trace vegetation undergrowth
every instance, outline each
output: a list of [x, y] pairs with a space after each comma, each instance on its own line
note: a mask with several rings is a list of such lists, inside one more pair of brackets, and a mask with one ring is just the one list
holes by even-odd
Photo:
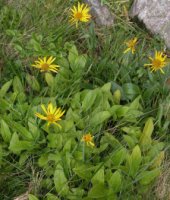
[[[0, 76], [1, 80], [0, 99], [0, 199], [9, 200], [23, 195], [30, 200], [44, 199], [48, 200], [67, 199], [83, 200], [104, 199], [112, 200], [121, 199], [138, 200], [147, 199], [149, 194], [149, 199], [156, 199], [155, 181], [164, 173], [163, 165], [168, 148], [169, 137], [168, 132], [170, 115], [169, 104], [169, 77], [170, 73], [168, 59], [163, 43], [159, 38], [152, 35], [132, 22], [128, 16], [127, 11], [132, 1], [119, 1], [106, 0], [101, 3], [107, 4], [115, 14], [115, 25], [109, 28], [97, 26], [88, 11], [88, 7], [77, 8], [78, 1], [53, 0], [37, 1], [29, 0], [26, 4], [24, 0], [8, 1], [0, 1], [0, 42], [2, 47], [0, 51]], [[72, 8], [72, 19], [70, 23], [70, 8]]]

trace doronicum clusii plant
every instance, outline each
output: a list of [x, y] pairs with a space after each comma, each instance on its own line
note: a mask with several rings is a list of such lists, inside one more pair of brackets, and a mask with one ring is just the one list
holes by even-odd
[[[117, 91], [114, 93], [111, 92], [111, 83], [108, 83], [103, 86], [92, 90], [83, 90], [74, 95], [68, 109], [66, 109], [65, 115], [60, 122], [60, 128], [56, 125], [51, 123], [48, 127], [42, 122], [39, 124], [36, 120], [37, 105], [33, 101], [31, 105], [25, 100], [20, 105], [27, 102], [27, 106], [31, 109], [26, 115], [22, 115], [22, 126], [21, 123], [21, 118], [15, 118], [13, 109], [4, 111], [5, 116], [1, 122], [1, 140], [4, 141], [6, 135], [10, 132], [10, 136], [5, 146], [2, 147], [4, 151], [8, 153], [4, 157], [12, 156], [16, 157], [21, 168], [25, 168], [28, 160], [34, 157], [34, 167], [40, 169], [43, 174], [39, 189], [35, 195], [41, 199], [41, 194], [48, 200], [52, 196], [58, 199], [124, 199], [126, 198], [133, 199], [135, 192], [135, 197], [142, 199], [153, 182], [161, 173], [161, 164], [164, 157], [163, 143], [153, 139], [152, 135], [154, 127], [152, 118], [146, 119], [144, 128], [138, 120], [143, 114], [140, 102], [140, 97], [137, 97], [132, 103], [121, 105], [121, 93]], [[15, 112], [21, 112], [18, 106], [19, 102], [16, 100]], [[55, 107], [49, 107], [49, 111], [54, 111]]]
[[57, 58], [57, 62], [60, 67], [58, 74], [54, 75], [50, 73], [45, 73], [45, 80], [48, 86], [48, 92], [50, 96], [56, 96], [59, 101], [66, 101], [66, 96], [68, 102], [70, 98], [71, 98], [73, 94], [77, 93], [79, 91], [83, 88], [84, 88], [85, 83], [84, 78], [83, 78], [86, 73], [87, 72], [89, 67], [87, 66], [86, 65], [87, 59], [87, 55], [85, 54], [79, 54], [77, 49], [75, 45], [71, 43], [66, 43], [64, 48], [66, 53], [62, 55]]

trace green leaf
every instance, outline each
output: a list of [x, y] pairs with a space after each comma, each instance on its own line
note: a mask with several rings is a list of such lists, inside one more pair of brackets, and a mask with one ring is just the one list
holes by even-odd
[[134, 99], [134, 100], [130, 105], [130, 109], [135, 109], [136, 110], [140, 108], [141, 108], [140, 102], [139, 102], [141, 98], [141, 96], [138, 96], [138, 97]]
[[68, 60], [69, 60], [72, 70], [74, 70], [75, 60], [76, 60], [78, 56], [78, 52], [76, 47], [77, 46], [73, 45], [72, 46], [69, 50]]
[[114, 166], [118, 166], [125, 160], [126, 156], [127, 153], [125, 148], [123, 148], [115, 152], [114, 153], [111, 159], [113, 163]]
[[[117, 111], [115, 111], [118, 118], [123, 117], [125, 117], [129, 110], [129, 107], [127, 106], [120, 106], [120, 107], [115, 110]], [[114, 108], [114, 107], [113, 106], [113, 108]], [[116, 108], [116, 107], [115, 106], [115, 108]]]
[[47, 200], [60, 200], [58, 197], [50, 193], [49, 193], [45, 196], [47, 196]]
[[160, 169], [155, 169], [151, 171], [145, 171], [141, 172], [137, 178], [139, 179], [141, 185], [147, 185], [151, 183], [155, 178], [159, 176], [161, 172]]
[[130, 149], [131, 147], [131, 149], [135, 147], [136, 143], [135, 139], [132, 137], [128, 135], [123, 135], [124, 140], [127, 144], [129, 147]]
[[112, 190], [116, 193], [120, 191], [121, 187], [121, 173], [120, 175], [119, 171], [115, 171], [117, 172], [114, 172], [108, 181], [109, 188], [114, 189]]
[[[81, 164], [80, 166], [80, 164], [74, 168], [73, 169], [74, 173], [76, 174], [83, 179], [87, 180], [88, 181], [91, 179], [92, 175], [92, 170], [93, 170], [97, 167], [93, 167], [90, 165]], [[81, 155], [82, 157], [82, 152]]]
[[96, 91], [89, 90], [85, 97], [84, 98], [82, 102], [82, 110], [86, 112], [86, 111], [90, 109], [94, 103], [97, 95], [97, 91], [95, 92]]
[[122, 148], [122, 146], [120, 142], [118, 142], [120, 141], [116, 139], [115, 136], [112, 135], [112, 134], [105, 132], [105, 133], [101, 140], [101, 144], [106, 144], [107, 143], [111, 145], [112, 147], [117, 148]]
[[4, 97], [9, 89], [12, 83], [12, 80], [11, 80], [7, 82], [1, 87], [0, 92], [0, 97]]
[[68, 182], [64, 172], [63, 169], [63, 167], [59, 164], [58, 164], [55, 171], [54, 176], [54, 182], [56, 190], [59, 194], [63, 195], [67, 195], [69, 191], [68, 183], [66, 182]]
[[48, 154], [43, 154], [39, 157], [38, 162], [38, 166], [43, 167], [47, 165], [48, 163]]
[[6, 122], [2, 119], [1, 122], [1, 133], [2, 137], [5, 142], [9, 143], [11, 139], [11, 133], [9, 127]]
[[37, 200], [39, 199], [35, 196], [31, 194], [28, 195], [29, 199], [30, 200]]
[[141, 151], [138, 145], [136, 145], [133, 150], [131, 155], [129, 156], [127, 156], [127, 163], [129, 174], [130, 176], [135, 177], [135, 176], [137, 173], [139, 169], [142, 159], [141, 155]]
[[69, 121], [69, 119], [61, 121], [63, 122], [62, 126], [63, 132], [70, 132], [71, 130], [75, 130], [75, 127], [74, 122], [72, 117]]
[[17, 133], [14, 133], [12, 136], [9, 147], [9, 151], [10, 149], [13, 153], [17, 154], [21, 154], [19, 153], [23, 150], [31, 150], [33, 148], [33, 144], [31, 142], [25, 141], [20, 141], [18, 136]]
[[21, 82], [18, 76], [15, 76], [13, 82], [13, 88], [14, 92], [20, 92], [18, 93], [23, 92], [24, 92], [23, 84]]
[[35, 91], [39, 92], [40, 90], [40, 86], [36, 78], [35, 77], [30, 75], [31, 74], [26, 74], [26, 80], [29, 86]]
[[82, 200], [82, 197], [84, 193], [84, 190], [79, 187], [75, 188], [72, 188], [71, 191], [67, 197], [69, 200], [79, 200], [77, 199], [81, 200], [80, 199]]
[[78, 56], [75, 60], [74, 67], [73, 65], [71, 66], [73, 71], [76, 72], [80, 71], [80, 70], [84, 69], [85, 65], [86, 65], [86, 61], [87, 59], [85, 55], [80, 55], [82, 56]]
[[121, 94], [120, 90], [117, 89], [113, 94], [113, 99], [115, 104], [120, 104]]
[[153, 168], [157, 168], [160, 167], [161, 164], [164, 159], [165, 155], [165, 152], [163, 151], [161, 151], [156, 157], [154, 160], [154, 161], [151, 167], [153, 170]]
[[[103, 198], [107, 199], [108, 195], [109, 197], [109, 192], [110, 192], [108, 188], [105, 188], [107, 187], [100, 183], [95, 185], [94, 185], [91, 190], [90, 190], [88, 194], [88, 198], [94, 199], [98, 199]], [[115, 199], [112, 195], [112, 199], [114, 200]]]
[[9, 123], [8, 123], [11, 127], [12, 128], [16, 130], [24, 139], [33, 140], [34, 140], [34, 139], [31, 133], [23, 126], [19, 123], [12, 121], [8, 119]]
[[30, 119], [28, 122], [29, 130], [31, 134], [34, 139], [34, 141], [37, 141], [39, 139], [40, 135], [40, 131], [36, 125], [32, 122], [31, 121]]
[[140, 140], [140, 144], [142, 148], [144, 151], [149, 149], [151, 145], [152, 141], [152, 140], [151, 136], [154, 129], [153, 120], [152, 118], [148, 118], [148, 119], [145, 124], [145, 126], [142, 133]]
[[91, 181], [93, 185], [98, 184], [104, 184], [104, 167], [101, 168], [96, 172], [91, 180]]
[[53, 148], [57, 148], [55, 149], [61, 150], [61, 149], [63, 145], [63, 138], [61, 134], [52, 134], [54, 133], [50, 134], [50, 132], [47, 137], [48, 141], [48, 147]]
[[92, 118], [90, 122], [91, 126], [96, 126], [103, 123], [105, 121], [110, 118], [111, 114], [110, 112], [106, 111], [103, 111], [96, 113]]
[[127, 83], [123, 85], [123, 90], [128, 99], [132, 99], [131, 100], [133, 99], [140, 94], [140, 90], [138, 86], [134, 84], [130, 83]]
[[101, 88], [101, 89], [103, 92], [107, 92], [110, 93], [111, 87], [111, 82], [104, 84]]
[[49, 87], [53, 87], [54, 85], [54, 78], [51, 73], [45, 73], [45, 79]]

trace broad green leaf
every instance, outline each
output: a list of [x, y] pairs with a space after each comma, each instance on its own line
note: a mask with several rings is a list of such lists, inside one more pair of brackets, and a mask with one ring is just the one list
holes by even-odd
[[76, 60], [78, 56], [78, 52], [76, 47], [77, 46], [73, 45], [72, 46], [69, 50], [68, 60], [69, 60], [72, 70], [74, 71], [75, 60]]
[[159, 176], [161, 171], [159, 170], [161, 169], [153, 169], [155, 170], [147, 171], [143, 171], [138, 175], [137, 180], [138, 178], [141, 185], [147, 185], [151, 183], [155, 178]]
[[127, 156], [127, 161], [128, 171], [130, 176], [135, 177], [135, 176], [137, 173], [139, 169], [142, 159], [141, 155], [141, 151], [138, 145], [136, 145], [133, 150], [131, 155], [129, 156]]
[[35, 91], [39, 92], [40, 90], [40, 86], [36, 78], [35, 77], [30, 75], [31, 74], [26, 74], [26, 80], [29, 86]]
[[101, 87], [101, 90], [104, 92], [109, 92], [110, 94], [111, 86], [111, 82], [110, 82], [108, 83], [107, 83]]
[[99, 184], [94, 185], [90, 191], [89, 190], [88, 196], [89, 198], [94, 199], [99, 199], [104, 197], [107, 198], [109, 191], [104, 185], [99, 183]]
[[37, 141], [39, 139], [40, 135], [40, 131], [36, 125], [32, 122], [31, 121], [30, 119], [28, 122], [29, 130], [31, 134], [34, 139], [34, 141]]
[[71, 150], [72, 139], [68, 139], [64, 146], [63, 151], [64, 152], [70, 152]]
[[38, 165], [41, 167], [43, 167], [47, 165], [48, 163], [48, 154], [43, 154], [39, 157], [38, 161]]
[[121, 148], [120, 150], [116, 150], [116, 152], [114, 152], [112, 158], [111, 159], [113, 163], [114, 166], [118, 166], [125, 160], [126, 156], [127, 153], [125, 148]]
[[130, 83], [127, 83], [123, 85], [123, 90], [128, 99], [132, 99], [131, 100], [133, 99], [140, 94], [140, 90], [138, 86], [134, 84]]
[[97, 94], [97, 90], [96, 92], [92, 90], [89, 90], [82, 102], [82, 110], [85, 111], [89, 110], [91, 108], [95, 101]]
[[14, 92], [20, 92], [18, 93], [23, 92], [24, 92], [23, 84], [21, 82], [18, 76], [15, 76], [13, 82], [13, 88]]
[[136, 140], [132, 137], [128, 135], [123, 135], [124, 141], [126, 142], [129, 147], [130, 149], [131, 147], [131, 149], [135, 147], [136, 143]]
[[104, 167], [103, 167], [99, 169], [94, 175], [91, 180], [92, 184], [94, 185], [99, 184], [103, 184], [104, 186]]
[[72, 65], [72, 69], [74, 72], [78, 71], [76, 72], [80, 71], [81, 73], [80, 68], [81, 70], [85, 67], [86, 63], [86, 59], [87, 60], [85, 55], [80, 55], [82, 56], [78, 56], [75, 60], [74, 67]]
[[127, 106], [121, 106], [117, 109], [115, 110], [117, 111], [115, 111], [118, 118], [123, 117], [125, 117], [129, 110], [129, 107]]
[[154, 160], [154, 161], [151, 167], [153, 170], [153, 168], [157, 168], [160, 167], [161, 164], [164, 159], [165, 155], [165, 152], [163, 151], [161, 151], [156, 157]]
[[30, 200], [37, 200], [39, 199], [35, 196], [31, 194], [28, 195], [29, 199]]
[[45, 73], [45, 79], [49, 87], [53, 87], [54, 85], [54, 78], [51, 73]]
[[132, 126], [127, 126], [129, 127], [124, 127], [120, 129], [129, 135], [134, 137], [138, 139], [141, 135], [142, 134], [141, 129], [140, 127]]
[[25, 141], [20, 141], [18, 136], [17, 133], [14, 133], [12, 136], [9, 147], [9, 150], [16, 154], [21, 154], [19, 153], [23, 150], [31, 150], [33, 148], [33, 144], [31, 142]]
[[117, 89], [113, 94], [113, 99], [115, 104], [120, 104], [121, 94], [120, 90]]
[[70, 193], [68, 194], [67, 198], [70, 200], [76, 200], [81, 199], [82, 200], [82, 197], [84, 193], [84, 190], [82, 188], [78, 187], [76, 188], [72, 188]]
[[10, 142], [11, 138], [11, 132], [7, 123], [2, 119], [1, 120], [1, 127], [0, 131], [1, 129], [1, 134], [4, 141], [8, 143]]
[[[87, 180], [88, 182], [90, 180], [92, 176], [92, 172], [96, 167], [91, 166], [86, 164], [83, 164], [79, 165], [74, 168], [73, 169], [73, 170], [75, 173], [76, 174], [83, 179]], [[82, 158], [82, 154], [81, 152], [81, 156]]]
[[135, 98], [133, 102], [129, 104], [131, 105], [129, 106], [131, 110], [132, 109], [140, 109], [141, 107], [140, 102], [139, 102], [141, 98], [141, 96], [137, 96], [139, 97]]
[[151, 157], [150, 158], [150, 162], [151, 161], [161, 152], [159, 151], [162, 151], [165, 145], [163, 142], [157, 142], [159, 143], [152, 144], [152, 149], [151, 147], [147, 154], [147, 156]]
[[62, 67], [64, 70], [66, 69], [69, 69], [69, 63], [67, 59], [63, 57], [61, 58], [59, 58], [58, 61], [59, 66], [63, 66]]
[[108, 119], [110, 118], [111, 114], [110, 112], [106, 111], [103, 111], [96, 113], [92, 118], [90, 121], [90, 123], [92, 126], [96, 126], [103, 123], [104, 122]]
[[9, 89], [12, 83], [12, 80], [11, 80], [7, 82], [1, 87], [0, 92], [0, 97], [4, 97]]
[[59, 194], [64, 195], [64, 196], [68, 194], [69, 190], [68, 183], [67, 179], [63, 170], [63, 167], [59, 164], [58, 164], [54, 173], [54, 182], [56, 190], [58, 193]]
[[48, 147], [53, 148], [57, 148], [55, 149], [61, 150], [61, 149], [63, 145], [63, 136], [60, 134], [55, 134], [51, 133], [53, 134], [48, 134], [47, 138], [48, 140]]
[[63, 122], [62, 126], [63, 132], [68, 132], [72, 130], [75, 130], [74, 122], [72, 118], [69, 120], [69, 119], [61, 121]]
[[22, 152], [22, 154], [20, 156], [19, 161], [19, 165], [24, 166], [22, 165], [26, 164], [26, 162], [30, 155], [28, 152]]
[[53, 194], [49, 193], [45, 196], [47, 196], [47, 200], [61, 200], [56, 196]]
[[152, 141], [152, 140], [151, 136], [154, 129], [153, 120], [154, 119], [150, 118], [146, 121], [145, 126], [142, 133], [140, 140], [140, 144], [141, 146], [144, 151], [150, 148]]
[[122, 148], [122, 144], [119, 142], [120, 141], [116, 139], [115, 136], [114, 136], [110, 133], [105, 132], [105, 133], [101, 140], [101, 144], [106, 144], [107, 143], [111, 145], [112, 147], [117, 148]]
[[117, 172], [114, 172], [108, 181], [109, 188], [110, 188], [116, 193], [120, 191], [121, 187], [121, 175], [119, 171], [115, 171]]
[[34, 140], [34, 139], [31, 133], [23, 126], [19, 123], [12, 121], [8, 119], [9, 123], [8, 123], [11, 127], [13, 129], [19, 133], [21, 137], [25, 138], [23, 139], [33, 140]]

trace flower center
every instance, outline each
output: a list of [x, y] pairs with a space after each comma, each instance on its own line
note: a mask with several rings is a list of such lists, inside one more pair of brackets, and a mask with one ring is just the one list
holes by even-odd
[[152, 64], [154, 64], [152, 65], [156, 68], [160, 68], [162, 64], [162, 62], [158, 59], [154, 59]]
[[83, 15], [82, 14], [81, 12], [77, 12], [75, 15], [75, 18], [79, 20], [81, 19]]
[[55, 115], [51, 114], [50, 114], [48, 115], [47, 116], [47, 120], [51, 122], [55, 122]]
[[42, 70], [48, 70], [49, 68], [49, 64], [45, 63], [44, 62], [41, 66]]
[[85, 135], [83, 139], [84, 139], [85, 142], [91, 142], [92, 140], [92, 139], [91, 135]]

